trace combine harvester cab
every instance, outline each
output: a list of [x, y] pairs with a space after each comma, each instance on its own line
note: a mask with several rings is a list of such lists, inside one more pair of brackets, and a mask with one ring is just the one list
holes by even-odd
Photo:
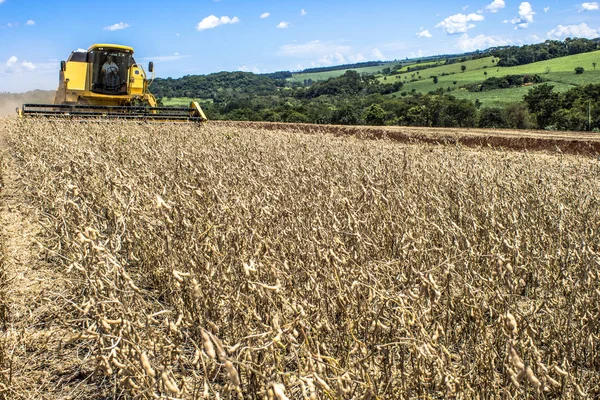
[[158, 107], [155, 98], [148, 89], [154, 77], [152, 62], [149, 63], [148, 70], [153, 76], [149, 81], [142, 66], [136, 63], [133, 57], [133, 47], [111, 44], [94, 44], [86, 51], [73, 51], [66, 62], [62, 61], [60, 66], [59, 83], [54, 99], [54, 104], [23, 104], [22, 108], [17, 110], [20, 117], [31, 116], [85, 118], [112, 118], [128, 120], [189, 121], [203, 122], [207, 119], [198, 102], [192, 102], [189, 107]]

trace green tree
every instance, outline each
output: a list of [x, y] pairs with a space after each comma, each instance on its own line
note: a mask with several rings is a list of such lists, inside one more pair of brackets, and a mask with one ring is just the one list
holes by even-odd
[[464, 73], [467, 68], [465, 65], [461, 65], [461, 71]]
[[355, 106], [350, 104], [346, 104], [337, 109], [332, 112], [332, 124], [351, 125], [357, 125], [359, 122], [359, 114]]
[[547, 84], [541, 84], [529, 90], [529, 91], [524, 97], [525, 102], [526, 102], [531, 113], [535, 114], [537, 121], [537, 125], [539, 129], [543, 129], [551, 123], [553, 113], [560, 108], [559, 99], [559, 94], [553, 91], [554, 86]]
[[433, 83], [436, 84], [438, 83], [438, 78], [437, 76], [433, 76]]
[[596, 70], [597, 63], [595, 62], [593, 62], [592, 65], [594, 70]]
[[504, 114], [502, 109], [498, 108], [484, 108], [480, 110], [479, 121], [478, 126], [482, 128], [504, 128], [508, 127], [505, 114]]
[[575, 73], [578, 74], [583, 74], [584, 72], [584, 68], [582, 67], [576, 67], [575, 69]]
[[288, 112], [285, 112], [283, 116], [284, 122], [293, 123], [306, 123], [310, 122], [309, 118], [305, 115], [297, 111], [292, 111]]
[[504, 110], [505, 119], [509, 128], [518, 129], [528, 129], [534, 126], [526, 103], [515, 103], [507, 106]]
[[386, 117], [386, 112], [380, 105], [376, 104], [372, 104], [367, 110], [365, 116], [365, 120], [368, 125], [384, 125]]

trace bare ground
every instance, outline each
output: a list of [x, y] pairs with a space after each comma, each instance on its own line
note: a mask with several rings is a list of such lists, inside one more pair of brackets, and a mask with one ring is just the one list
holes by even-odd
[[598, 156], [600, 152], [600, 134], [587, 132], [551, 131], [465, 128], [441, 128], [389, 126], [391, 127], [326, 125], [291, 123], [220, 121], [212, 121], [209, 123], [224, 126], [241, 127], [274, 130], [291, 130], [311, 134], [333, 134], [337, 136], [352, 136], [371, 139], [388, 139], [405, 143], [419, 142], [432, 144], [455, 145], [461, 145], [469, 147], [494, 147], [509, 150], [541, 151], [592, 156]]
[[50, 252], [40, 243], [42, 228], [40, 214], [28, 202], [14, 162], [11, 157], [5, 139], [0, 130], [0, 255], [4, 272], [0, 277], [2, 305], [0, 316], [0, 352], [0, 399], [79, 399], [98, 398], [97, 389], [91, 385], [92, 373], [86, 366], [86, 354], [78, 354], [78, 348], [64, 344], [70, 334], [61, 324], [68, 317], [65, 311], [70, 309], [67, 293], [70, 284], [63, 272], [52, 265]]

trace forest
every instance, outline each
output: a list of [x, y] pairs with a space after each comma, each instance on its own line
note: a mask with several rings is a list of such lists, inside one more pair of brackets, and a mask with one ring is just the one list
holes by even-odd
[[[295, 82], [289, 79], [293, 74], [287, 71], [265, 74], [256, 74], [248, 72], [222, 72], [206, 75], [187, 76], [177, 79], [157, 79], [150, 88], [162, 104], [169, 105], [169, 98], [198, 98], [210, 119], [354, 125], [396, 125], [438, 127], [470, 127], [561, 130], [600, 130], [600, 83], [585, 83], [559, 91], [540, 74], [512, 74], [499, 77], [487, 77], [487, 71], [480, 81], [445, 89], [441, 87], [426, 93], [403, 89], [404, 82], [389, 75], [391, 71], [398, 71], [402, 64], [387, 63], [378, 74], [360, 73], [354, 70], [347, 70], [341, 75], [321, 81]], [[599, 46], [599, 40], [569, 39], [562, 41], [549, 40], [541, 44], [495, 48], [481, 52], [445, 57], [444, 65], [493, 55], [498, 58], [497, 66], [527, 64], [542, 60], [595, 51]], [[478, 99], [461, 99], [454, 95], [455, 90], [474, 92], [529, 86], [531, 87], [521, 100], [501, 107], [484, 107]], [[421, 70], [420, 78], [427, 75], [427, 64], [415, 64], [412, 71]], [[584, 73], [576, 68], [571, 74]], [[435, 84], [438, 76], [431, 76]]]

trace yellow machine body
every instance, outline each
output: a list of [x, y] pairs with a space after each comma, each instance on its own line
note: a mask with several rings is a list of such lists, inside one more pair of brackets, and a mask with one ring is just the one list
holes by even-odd
[[[93, 44], [87, 51], [79, 50], [72, 52], [68, 59], [61, 62], [58, 88], [55, 94], [53, 104], [24, 104], [21, 109], [17, 109], [19, 116], [137, 119], [169, 121], [206, 121], [207, 119], [198, 102], [192, 102], [189, 107], [159, 107], [155, 98], [148, 89], [153, 79], [149, 80], [143, 67], [134, 60], [132, 47], [115, 44]], [[148, 72], [153, 73], [153, 62], [148, 64]]]
[[[133, 47], [113, 44], [94, 44], [85, 52], [73, 52], [67, 61], [61, 64], [61, 68], [58, 88], [55, 95], [54, 104], [71, 104], [117, 106], [126, 106], [136, 104], [145, 104], [151, 107], [156, 107], [156, 99], [148, 90], [148, 81], [146, 73], [141, 65], [137, 64], [133, 58]], [[108, 56], [118, 60], [117, 64], [118, 74], [118, 87], [114, 90], [106, 90], [102, 85], [102, 63], [106, 63]]]

